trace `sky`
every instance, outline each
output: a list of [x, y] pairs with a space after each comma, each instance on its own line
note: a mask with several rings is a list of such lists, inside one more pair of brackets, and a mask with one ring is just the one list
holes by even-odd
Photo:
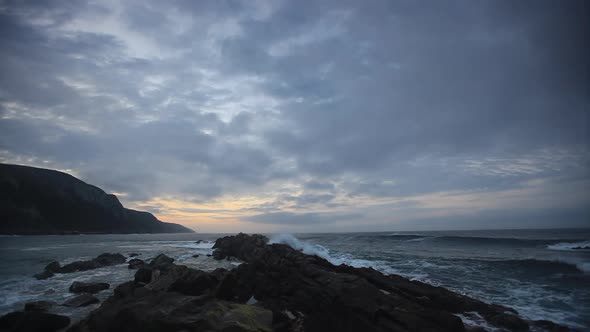
[[590, 4], [583, 0], [553, 1], [456, 0], [440, 1], [377, 0], [292, 1], [181, 1], [0, 1], [0, 161], [61, 170], [117, 195], [125, 206], [154, 213], [160, 220], [180, 223], [201, 232], [332, 232], [550, 227], [590, 226]]

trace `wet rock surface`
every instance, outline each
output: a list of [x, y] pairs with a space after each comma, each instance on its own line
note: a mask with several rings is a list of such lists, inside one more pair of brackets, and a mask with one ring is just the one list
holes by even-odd
[[33, 276], [38, 279], [46, 279], [52, 277], [56, 273], [70, 273], [89, 270], [125, 263], [127, 259], [122, 254], [116, 253], [104, 253], [91, 260], [85, 261], [77, 261], [61, 266], [60, 263], [55, 261], [48, 264], [43, 271]]
[[128, 268], [131, 269], [138, 269], [144, 266], [145, 262], [143, 260], [134, 258], [134, 259], [129, 260], [128, 264]]
[[52, 301], [32, 301], [34, 302], [29, 302], [25, 304], [24, 309], [25, 311], [46, 312], [50, 310], [53, 306], [57, 305], [57, 303]]
[[99, 299], [92, 295], [86, 293], [69, 299], [62, 304], [62, 306], [71, 307], [82, 307], [101, 302], [99, 300]]
[[216, 241], [213, 247], [216, 250], [212, 253], [214, 258], [220, 260], [229, 257], [235, 257], [244, 261], [248, 261], [257, 257], [262, 249], [268, 243], [268, 239], [265, 236], [257, 234], [251, 235], [241, 233], [234, 236], [228, 236], [220, 238]]
[[39, 273], [34, 275], [35, 279], [41, 280], [49, 278], [53, 276], [54, 276], [54, 274], [58, 272], [61, 267], [58, 261], [53, 261], [46, 266], [43, 271]]
[[75, 281], [72, 284], [69, 288], [69, 291], [73, 293], [87, 293], [94, 294], [107, 289], [111, 286], [107, 283], [87, 283]]
[[158, 268], [167, 266], [172, 264], [175, 260], [175, 259], [168, 256], [164, 254], [160, 254], [150, 261], [149, 266], [153, 268]]
[[257, 332], [272, 331], [272, 312], [264, 308], [218, 300], [205, 296], [189, 296], [174, 292], [155, 291], [140, 287], [133, 283], [128, 283], [120, 286], [116, 291], [116, 295], [109, 299], [88, 317], [70, 328], [68, 332], [99, 331], [216, 331]]
[[0, 331], [21, 332], [48, 332], [57, 331], [66, 327], [70, 324], [70, 320], [68, 317], [59, 315], [35, 311], [27, 311], [25, 312], [12, 312], [0, 317]]

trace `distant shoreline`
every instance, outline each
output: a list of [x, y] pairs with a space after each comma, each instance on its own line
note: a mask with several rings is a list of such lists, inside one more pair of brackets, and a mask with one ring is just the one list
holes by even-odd
[[[558, 228], [512, 228], [490, 229], [460, 229], [438, 230], [396, 230], [374, 231], [345, 231], [323, 232], [259, 232], [259, 234], [271, 235], [276, 234], [316, 234], [320, 235], [325, 234], [367, 234], [390, 233], [418, 233], [422, 232], [426, 233], [447, 232], [486, 232], [493, 231], [497, 232], [510, 231], [527, 231], [536, 230], [541, 231], [576, 230], [589, 231], [590, 227], [562, 227]], [[65, 232], [43, 233], [0, 233], [0, 236], [34, 236], [57, 235], [130, 235], [161, 234], [190, 234], [192, 233], [178, 232], [171, 233], [169, 232], [128, 232], [89, 232], [67, 231]], [[195, 232], [191, 234], [209, 235], [230, 234], [237, 234], [241, 232]]]

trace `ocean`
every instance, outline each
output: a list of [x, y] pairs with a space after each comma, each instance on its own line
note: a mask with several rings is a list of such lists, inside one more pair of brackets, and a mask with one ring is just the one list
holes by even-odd
[[[590, 331], [590, 229], [544, 229], [540, 230], [504, 230], [310, 234], [267, 234], [271, 242], [287, 244], [306, 253], [320, 256], [336, 264], [346, 264], [358, 267], [371, 267], [387, 274], [394, 273], [416, 280], [443, 287], [488, 302], [502, 304], [514, 308], [524, 317], [530, 319], [546, 319], [585, 331]], [[59, 274], [47, 280], [36, 280], [33, 275], [43, 270], [44, 266], [54, 260], [65, 263], [77, 260], [90, 259], [104, 252], [137, 253], [139, 258], [147, 260], [162, 252], [174, 258], [177, 263], [208, 271], [219, 267], [230, 268], [240, 265], [238, 261], [215, 261], [210, 256], [214, 240], [227, 234], [133, 234], [125, 235], [10, 236], [0, 236], [0, 314], [22, 309], [25, 302], [35, 300], [51, 300], [59, 303], [74, 295], [67, 291], [73, 281], [107, 282], [112, 285], [110, 289], [97, 295], [102, 300], [109, 296], [116, 285], [132, 279], [135, 271], [127, 268], [126, 264], [70, 274]], [[82, 308], [55, 307], [55, 312], [66, 314], [75, 320], [83, 317], [98, 305]], [[469, 322], [484, 325], [485, 322]]]

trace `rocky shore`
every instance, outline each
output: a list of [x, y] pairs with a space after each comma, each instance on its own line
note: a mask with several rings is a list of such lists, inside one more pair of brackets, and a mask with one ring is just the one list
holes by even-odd
[[[135, 258], [128, 262], [129, 269], [137, 269], [134, 279], [116, 287], [113, 294], [85, 318], [71, 325], [68, 317], [51, 314], [51, 309], [56, 303], [29, 303], [22, 312], [13, 312], [0, 318], [0, 331], [56, 331], [61, 329], [73, 332], [118, 331], [229, 331], [243, 332], [266, 331], [288, 332], [341, 331], [484, 331], [488, 329], [496, 331], [572, 331], [568, 328], [546, 321], [527, 321], [511, 308], [487, 303], [437, 287], [395, 275], [386, 275], [369, 268], [356, 268], [344, 265], [336, 266], [319, 257], [307, 255], [284, 244], [268, 244], [268, 239], [261, 235], [239, 234], [218, 239], [214, 246], [213, 259], [238, 259], [243, 263], [231, 270], [222, 269], [206, 272], [175, 264], [173, 258], [163, 255], [157, 256], [148, 263]], [[93, 260], [62, 267], [52, 262], [43, 273], [65, 273], [126, 262], [116, 255], [102, 255]], [[81, 294], [77, 304], [82, 305], [96, 299], [90, 294], [109, 288], [107, 283], [88, 284], [78, 283], [71, 286], [70, 291]], [[469, 326], [461, 317], [484, 322], [483, 326]]]

